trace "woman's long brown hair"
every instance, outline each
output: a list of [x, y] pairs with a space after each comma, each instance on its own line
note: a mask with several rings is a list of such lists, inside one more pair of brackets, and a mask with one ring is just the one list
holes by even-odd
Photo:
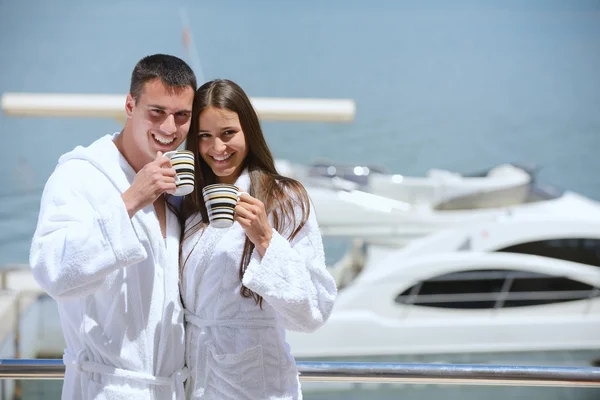
[[[182, 243], [194, 233], [208, 225], [209, 219], [202, 195], [202, 189], [208, 185], [219, 182], [209, 165], [198, 155], [199, 147], [198, 138], [200, 113], [210, 107], [228, 110], [237, 113], [245, 137], [248, 154], [244, 161], [244, 166], [247, 170], [250, 178], [249, 194], [263, 202], [267, 213], [272, 217], [273, 227], [279, 233], [290, 232], [287, 239], [292, 240], [306, 223], [310, 210], [309, 197], [304, 187], [296, 180], [279, 175], [276, 170], [272, 154], [268, 147], [262, 131], [258, 117], [249, 99], [243, 90], [234, 82], [220, 79], [207, 82], [196, 91], [191, 119], [190, 129], [186, 142], [186, 149], [195, 153], [195, 190], [184, 198], [180, 215], [182, 222]], [[241, 281], [255, 247], [253, 243], [246, 237], [239, 270], [239, 277]], [[262, 297], [242, 285], [241, 296], [247, 298], [253, 298], [262, 309]], [[186, 228], [185, 221], [199, 212], [202, 218], [200, 222]], [[189, 253], [182, 265], [182, 270], [189, 258]], [[298, 220], [295, 210], [301, 210]]]

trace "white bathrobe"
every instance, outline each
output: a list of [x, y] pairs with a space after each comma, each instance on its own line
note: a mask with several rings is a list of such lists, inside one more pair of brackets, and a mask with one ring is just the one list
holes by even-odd
[[[182, 294], [186, 311], [186, 360], [190, 373], [190, 379], [186, 384], [187, 397], [193, 399], [227, 400], [302, 399], [296, 366], [285, 338], [285, 329], [309, 332], [318, 329], [329, 317], [337, 292], [334, 280], [326, 269], [322, 241], [312, 208], [307, 223], [290, 244], [286, 238], [288, 233], [281, 234], [273, 230], [273, 237], [263, 258], [255, 249], [243, 279], [243, 285], [264, 297], [262, 311], [252, 298], [242, 298], [240, 292], [239, 267], [246, 235], [242, 227], [236, 222], [232, 227], [225, 229], [208, 228], [193, 235], [183, 243], [182, 261], [183, 265]], [[249, 187], [249, 177], [245, 171], [235, 184], [246, 192]], [[187, 223], [194, 224], [198, 216]]]
[[66, 345], [64, 360], [67, 366], [62, 399], [183, 399], [183, 383], [186, 377], [183, 314], [178, 287], [178, 253], [180, 226], [175, 216], [167, 209], [167, 238], [163, 238], [153, 204], [139, 211], [131, 220], [120, 195], [133, 183], [135, 173], [113, 143], [117, 134], [104, 136], [86, 148], [78, 147], [61, 157], [43, 192], [38, 224], [31, 247], [30, 262], [35, 279], [57, 302]]

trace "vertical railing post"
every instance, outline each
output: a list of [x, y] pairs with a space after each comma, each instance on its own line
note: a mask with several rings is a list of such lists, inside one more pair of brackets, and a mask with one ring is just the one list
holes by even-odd
[[[15, 316], [13, 332], [13, 341], [15, 358], [21, 358], [20, 347], [20, 319], [21, 297], [21, 293], [18, 293], [15, 297]], [[16, 400], [22, 400], [22, 382], [20, 379], [16, 379], [15, 382], [14, 394], [13, 399]]]

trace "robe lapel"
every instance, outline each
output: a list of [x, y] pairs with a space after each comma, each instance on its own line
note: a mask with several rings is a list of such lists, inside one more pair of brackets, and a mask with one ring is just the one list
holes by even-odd
[[[197, 287], [214, 253], [214, 249], [218, 243], [231, 228], [223, 229], [215, 228], [208, 226], [203, 232], [196, 235], [197, 239], [190, 249], [191, 253], [185, 264], [185, 268], [193, 268], [194, 272], [192, 279], [188, 279], [184, 280], [186, 297], [186, 304], [192, 304], [195, 308], [195, 296], [196, 292], [195, 287]], [[183, 259], [185, 259], [187, 255], [183, 253]]]

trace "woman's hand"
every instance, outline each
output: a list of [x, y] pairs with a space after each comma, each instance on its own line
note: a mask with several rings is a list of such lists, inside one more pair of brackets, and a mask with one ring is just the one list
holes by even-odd
[[259, 200], [244, 192], [240, 197], [235, 209], [234, 220], [238, 222], [242, 226], [250, 240], [255, 246], [261, 257], [264, 255], [272, 237], [272, 229], [267, 216], [264, 204]]

